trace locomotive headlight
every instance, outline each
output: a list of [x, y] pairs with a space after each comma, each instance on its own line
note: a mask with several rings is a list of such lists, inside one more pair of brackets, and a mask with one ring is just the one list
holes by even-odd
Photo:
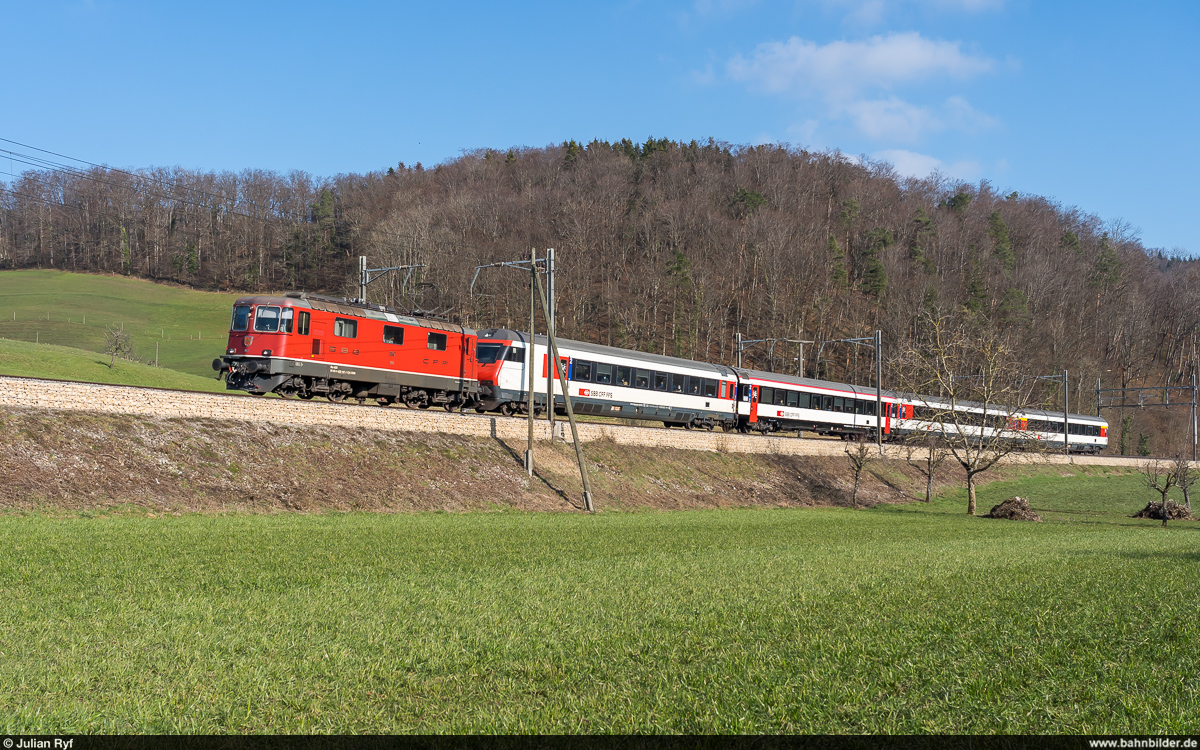
[[265, 349], [261, 351], [262, 356], [271, 356], [272, 352], [273, 351], [269, 349]]
[[227, 354], [231, 354], [229, 355], [235, 354], [235, 348], [230, 346], [227, 350]]

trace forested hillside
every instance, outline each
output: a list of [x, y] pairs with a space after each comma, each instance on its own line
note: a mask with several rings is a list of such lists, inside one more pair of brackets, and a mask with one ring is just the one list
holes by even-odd
[[[27, 172], [0, 193], [0, 268], [44, 267], [129, 274], [208, 289], [239, 290], [300, 289], [355, 294], [357, 255], [367, 255], [372, 266], [425, 263], [418, 298], [401, 299], [395, 275], [371, 287], [371, 301], [449, 309], [468, 325], [527, 325], [527, 279], [513, 270], [485, 270], [471, 299], [467, 290], [477, 264], [528, 257], [530, 248], [557, 248], [560, 332], [568, 337], [730, 363], [734, 333], [824, 340], [882, 332], [889, 349], [906, 341], [923, 309], [965, 316], [1013, 335], [1032, 374], [1068, 370], [1086, 409], [1097, 376], [1110, 385], [1189, 380], [1192, 371], [1200, 306], [1197, 263], [1149, 254], [1127, 228], [1036, 195], [996, 193], [986, 181], [976, 186], [936, 177], [920, 180], [899, 177], [888, 165], [775, 146], [739, 147], [651, 139], [643, 144], [595, 142], [506, 151], [476, 150], [431, 169], [401, 164], [384, 172], [317, 179], [302, 173], [208, 173], [171, 169]], [[826, 376], [869, 382], [870, 351], [842, 345], [826, 349]], [[776, 350], [772, 362], [762, 346], [748, 354], [748, 363], [794, 372], [793, 351]], [[812, 348], [806, 353], [808, 374], [815, 374]]]

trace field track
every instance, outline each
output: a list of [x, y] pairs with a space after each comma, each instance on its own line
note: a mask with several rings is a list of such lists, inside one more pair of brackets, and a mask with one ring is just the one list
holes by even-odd
[[[295, 426], [333, 426], [407, 432], [426, 432], [523, 440], [528, 436], [525, 418], [446, 412], [439, 409], [418, 410], [351, 403], [309, 402], [249, 396], [238, 393], [223, 394], [144, 387], [0, 376], [0, 408], [25, 408], [123, 414], [166, 419], [211, 419], [229, 421], [267, 422]], [[618, 444], [735, 453], [770, 453], [782, 455], [841, 456], [845, 445], [841, 440], [765, 436], [580, 422], [578, 426], [580, 441], [609, 440]], [[1038, 458], [1050, 462], [1134, 467], [1138, 458], [1115, 456], [1065, 456], [1054, 454]], [[553, 437], [548, 422], [535, 421], [535, 440], [570, 439], [570, 432], [564, 420], [556, 422]], [[898, 446], [885, 447], [890, 457], [903, 458]], [[1031, 461], [1026, 454], [1015, 454], [1014, 460]]]

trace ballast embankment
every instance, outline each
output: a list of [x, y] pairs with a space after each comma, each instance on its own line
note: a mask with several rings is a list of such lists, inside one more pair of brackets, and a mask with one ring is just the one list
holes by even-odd
[[[0, 376], [0, 408], [12, 407], [130, 415], [171, 419], [201, 419], [274, 424], [293, 427], [326, 426], [412, 433], [431, 433], [525, 441], [528, 428], [526, 420], [488, 415], [449, 413], [438, 409], [416, 410], [351, 403], [307, 402], [234, 394], [218, 394], [139, 387]], [[621, 445], [735, 453], [810, 456], [842, 456], [846, 444], [839, 440], [809, 439], [714, 432], [657, 429], [627, 425], [578, 422], [580, 442], [608, 441]], [[545, 418], [534, 423], [535, 441], [570, 440], [572, 435], [565, 420], [556, 422], [553, 431]], [[1130, 465], [1130, 458], [1111, 456], [1074, 456], [1069, 461], [1080, 464]], [[1069, 459], [1060, 455], [1039, 455], [1038, 460], [1067, 463]], [[889, 457], [903, 459], [903, 453], [897, 446], [886, 446]], [[1015, 453], [1014, 460], [1031, 460]]]

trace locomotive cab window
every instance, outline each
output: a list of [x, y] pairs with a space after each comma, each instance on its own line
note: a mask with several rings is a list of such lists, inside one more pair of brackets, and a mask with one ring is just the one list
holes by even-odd
[[447, 350], [447, 335], [444, 333], [429, 333], [427, 339], [427, 346], [428, 350], [443, 351]]
[[280, 324], [280, 331], [286, 333], [292, 333], [293, 329], [294, 312], [293, 308], [287, 307], [283, 307], [281, 311]]
[[243, 331], [247, 330], [249, 324], [250, 310], [250, 306], [246, 305], [235, 305], [231, 322], [231, 330], [236, 331]]
[[476, 358], [478, 363], [482, 365], [491, 364], [496, 362], [504, 357], [506, 347], [502, 344], [486, 343], [480, 342], [476, 348]]
[[341, 318], [335, 318], [334, 333], [337, 336], [347, 338], [356, 338], [357, 332], [357, 322], [353, 320]]
[[259, 306], [256, 311], [254, 323], [254, 330], [260, 332], [277, 332], [279, 329], [280, 315], [280, 308], [273, 306]]
[[300, 335], [305, 336], [309, 335], [311, 316], [309, 312], [304, 311], [300, 311], [298, 316], [297, 327], [297, 333]]
[[404, 328], [399, 326], [384, 325], [382, 339], [384, 343], [396, 345], [402, 345], [404, 342]]

